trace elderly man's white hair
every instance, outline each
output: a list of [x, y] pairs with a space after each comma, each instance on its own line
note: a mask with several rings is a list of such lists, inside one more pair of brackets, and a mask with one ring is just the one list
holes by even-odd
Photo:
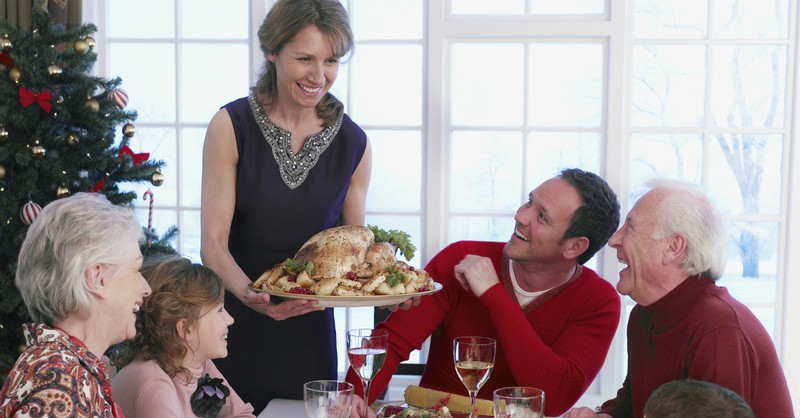
[[712, 201], [704, 191], [697, 184], [668, 179], [656, 179], [646, 183], [652, 190], [663, 194], [663, 199], [656, 209], [656, 217], [661, 229], [656, 232], [654, 238], [660, 239], [676, 233], [682, 233], [687, 239], [687, 254], [682, 263], [688, 276], [702, 274], [714, 280], [720, 278], [724, 272], [726, 264], [726, 246], [727, 240], [724, 220]]
[[131, 244], [138, 244], [143, 239], [143, 231], [132, 209], [112, 204], [101, 194], [77, 193], [71, 196], [53, 201], [42, 210], [28, 229], [26, 237], [21, 247], [17, 268], [15, 282], [34, 321], [51, 325], [72, 313], [76, 313], [86, 319], [90, 312], [90, 298], [84, 279], [84, 270], [94, 264], [106, 264], [116, 273], [114, 269], [130, 259]]

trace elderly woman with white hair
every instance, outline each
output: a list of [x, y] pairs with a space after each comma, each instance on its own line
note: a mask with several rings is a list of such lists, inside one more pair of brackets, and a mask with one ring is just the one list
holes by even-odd
[[109, 346], [135, 336], [135, 316], [144, 298], [150, 294], [150, 287], [140, 273], [142, 255], [138, 246], [144, 235], [132, 209], [110, 203], [103, 195], [78, 193], [72, 196], [54, 201], [44, 208], [30, 227], [20, 250], [15, 282], [34, 322], [23, 325], [27, 346], [9, 373], [0, 393], [0, 417], [54, 416], [123, 417], [122, 412], [112, 399], [109, 376], [101, 357]]

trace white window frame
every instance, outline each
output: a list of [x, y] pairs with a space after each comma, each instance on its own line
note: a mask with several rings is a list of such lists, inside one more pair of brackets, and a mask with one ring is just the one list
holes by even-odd
[[[602, 37], [607, 45], [607, 87], [604, 112], [607, 116], [602, 128], [604, 157], [601, 164], [603, 176], [620, 196], [627, 196], [629, 186], [626, 175], [629, 158], [627, 143], [630, 133], [629, 125], [631, 48], [631, 31], [632, 2], [624, 0], [607, 0], [607, 20], [552, 16], [547, 19], [511, 19], [492, 17], [477, 25], [469, 24], [469, 19], [446, 16], [450, 0], [425, 0], [427, 5], [424, 15], [423, 62], [424, 67], [423, 140], [424, 144], [422, 218], [422, 264], [426, 263], [440, 249], [447, 244], [448, 224], [448, 167], [449, 109], [447, 105], [449, 90], [447, 58], [450, 43], [455, 40], [477, 36], [502, 38], [511, 30], [520, 38], [553, 37]], [[796, 122], [800, 116], [797, 85], [800, 81], [797, 59], [798, 44], [797, 2], [790, 9], [791, 15], [789, 33], [793, 46], [787, 56], [788, 74], [787, 89], [791, 92], [786, 104], [788, 116], [786, 122], [790, 141], [784, 190], [785, 198], [782, 204], [787, 217], [781, 242], [784, 246], [778, 288], [784, 290], [776, 308], [784, 311], [776, 331], [777, 347], [793, 397], [796, 410], [800, 410], [800, 356], [788, 354], [800, 352], [800, 334], [791, 318], [800, 318], [800, 280], [788, 280], [800, 275], [800, 217], [795, 215], [800, 207], [800, 151]], [[586, 395], [578, 404], [595, 405], [614, 396], [624, 377], [625, 348], [621, 342], [625, 333], [622, 320], [601, 376], [599, 393]], [[122, 0], [86, 0], [83, 5], [84, 21], [95, 23], [99, 29], [96, 35], [99, 58], [94, 71], [100, 75], [108, 76], [104, 59], [104, 30], [106, 15], [105, 2]], [[250, 0], [251, 67], [253, 83], [263, 59], [255, 38], [255, 33], [273, 0]], [[617, 265], [613, 251], [602, 251], [598, 265], [601, 275], [616, 283]], [[183, 207], [177, 208], [180, 228], [180, 214]], [[179, 132], [182, 125], [176, 123], [175, 130]]]

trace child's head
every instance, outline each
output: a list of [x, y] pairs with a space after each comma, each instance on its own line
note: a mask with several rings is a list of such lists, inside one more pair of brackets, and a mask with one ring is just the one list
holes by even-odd
[[[141, 272], [151, 287], [153, 293], [145, 299], [137, 316], [137, 335], [130, 343], [128, 361], [139, 360], [156, 360], [169, 376], [173, 376], [182, 371], [188, 374], [184, 361], [188, 358], [201, 361], [212, 358], [226, 357], [227, 353], [224, 338], [227, 334], [227, 328], [233, 321], [223, 308], [224, 287], [218, 275], [208, 268], [182, 257], [171, 256], [164, 258], [149, 259], [144, 262]], [[206, 330], [208, 326], [215, 327], [212, 331]]]
[[651, 394], [645, 406], [644, 412], [645, 418], [755, 418], [755, 414], [747, 403], [735, 392], [714, 383], [689, 379], [672, 381], [662, 385]]

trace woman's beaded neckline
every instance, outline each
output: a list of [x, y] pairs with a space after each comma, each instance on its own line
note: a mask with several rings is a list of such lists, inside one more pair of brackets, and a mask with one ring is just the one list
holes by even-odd
[[281, 176], [284, 182], [290, 189], [294, 189], [303, 183], [311, 169], [315, 166], [323, 152], [328, 148], [341, 127], [342, 117], [334, 124], [325, 128], [318, 133], [309, 137], [299, 152], [295, 155], [291, 146], [291, 133], [275, 125], [265, 114], [261, 105], [254, 94], [250, 94], [247, 99], [256, 122], [264, 137], [271, 147], [273, 156], [278, 165]]

